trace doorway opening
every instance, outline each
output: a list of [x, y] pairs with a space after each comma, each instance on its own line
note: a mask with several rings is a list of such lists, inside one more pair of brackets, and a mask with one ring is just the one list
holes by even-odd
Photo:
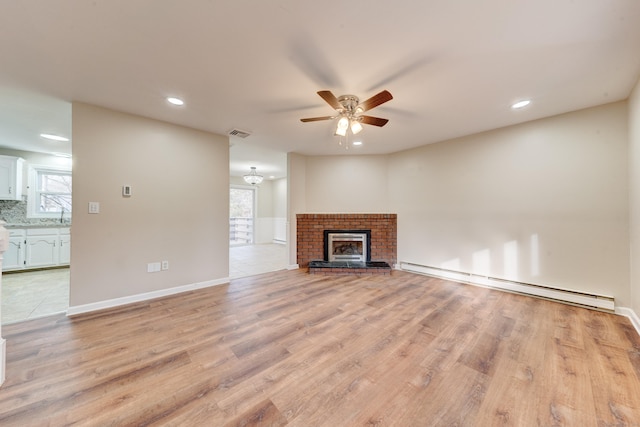
[[15, 159], [17, 167], [12, 172], [22, 188], [21, 194], [12, 199], [4, 197], [0, 202], [0, 218], [5, 221], [9, 235], [2, 265], [2, 324], [13, 323], [64, 312], [69, 308], [69, 275], [72, 214], [71, 210], [72, 185], [71, 158], [17, 150], [1, 149], [0, 153], [4, 159]]
[[287, 251], [284, 213], [286, 204], [285, 194], [286, 180], [266, 180], [259, 186], [252, 186], [242, 185], [237, 177], [232, 177], [232, 183], [230, 187], [229, 254], [229, 278], [235, 278], [244, 277], [287, 268]]
[[245, 188], [237, 186], [231, 186], [230, 191], [230, 246], [245, 245], [250, 245], [254, 243], [255, 239], [254, 232], [256, 199], [255, 188]]

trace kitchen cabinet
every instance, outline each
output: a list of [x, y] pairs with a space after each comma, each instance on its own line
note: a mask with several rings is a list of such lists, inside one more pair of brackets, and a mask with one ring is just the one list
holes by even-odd
[[2, 267], [3, 271], [19, 269], [24, 268], [25, 252], [25, 240], [26, 232], [22, 229], [13, 229], [9, 231], [9, 236], [8, 245], [3, 257]]
[[25, 267], [39, 267], [52, 266], [58, 264], [58, 242], [59, 238], [57, 229], [27, 229], [26, 244]]
[[70, 229], [66, 227], [64, 228], [57, 228], [42, 228], [10, 229], [9, 247], [4, 257], [3, 266], [3, 271], [23, 269], [38, 268], [66, 265], [70, 264]]
[[0, 155], [0, 200], [22, 200], [22, 185], [23, 167], [24, 159], [17, 157]]
[[59, 239], [60, 244], [59, 247], [59, 255], [58, 264], [62, 265], [66, 265], [70, 264], [70, 242], [71, 240], [70, 231], [67, 227], [66, 229], [59, 229], [60, 234]]

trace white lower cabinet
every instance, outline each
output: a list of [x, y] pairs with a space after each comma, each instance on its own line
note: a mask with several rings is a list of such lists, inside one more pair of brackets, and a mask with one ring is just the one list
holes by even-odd
[[27, 229], [25, 267], [39, 267], [52, 266], [58, 263], [58, 248], [57, 243], [59, 239], [57, 229]]
[[5, 255], [6, 262], [3, 261], [3, 271], [10, 270], [35, 268], [68, 265], [70, 261], [70, 233], [69, 228], [35, 228], [31, 229], [11, 229], [10, 234], [9, 247]]
[[2, 268], [4, 271], [24, 268], [25, 252], [25, 238], [26, 234], [25, 230], [19, 229], [11, 229], [9, 232], [9, 238], [8, 245], [3, 257]]
[[58, 264], [63, 265], [70, 264], [70, 244], [71, 240], [70, 231], [67, 227], [66, 229], [60, 229], [59, 242], [60, 242], [59, 249], [59, 255]]

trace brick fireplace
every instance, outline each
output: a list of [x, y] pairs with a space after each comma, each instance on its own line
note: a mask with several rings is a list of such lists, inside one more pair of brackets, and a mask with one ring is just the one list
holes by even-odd
[[370, 250], [369, 257], [372, 262], [369, 268], [355, 268], [351, 269], [339, 268], [334, 268], [318, 270], [310, 267], [310, 273], [323, 274], [390, 274], [390, 268], [382, 269], [375, 267], [383, 262], [392, 267], [397, 261], [397, 214], [297, 214], [297, 263], [302, 268], [308, 268], [311, 261], [325, 260], [325, 230], [370, 230]]

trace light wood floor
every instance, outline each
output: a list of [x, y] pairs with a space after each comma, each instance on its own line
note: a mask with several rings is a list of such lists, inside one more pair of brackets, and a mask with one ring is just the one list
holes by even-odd
[[[2, 276], [0, 321], [3, 325], [50, 315], [57, 313], [66, 312], [69, 306], [69, 268], [3, 273]], [[287, 246], [283, 244], [259, 244], [230, 247], [229, 253], [229, 277], [236, 278], [285, 269], [288, 265]]]
[[316, 277], [301, 271], [284, 271], [245, 278], [211, 288], [70, 319], [60, 315], [4, 326], [8, 359], [6, 382], [0, 390], [0, 426], [62, 425], [279, 426], [640, 426], [640, 337], [624, 317], [397, 271], [390, 278]]

